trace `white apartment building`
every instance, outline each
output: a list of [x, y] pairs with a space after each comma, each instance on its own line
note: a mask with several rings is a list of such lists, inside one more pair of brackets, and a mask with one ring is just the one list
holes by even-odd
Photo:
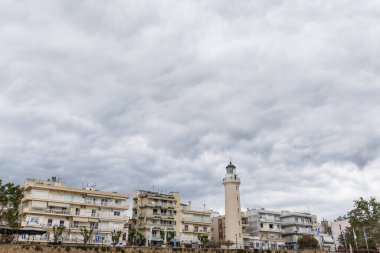
[[257, 239], [250, 242], [250, 248], [271, 249], [271, 250], [285, 248], [285, 243], [283, 237], [284, 231], [282, 227], [281, 213], [276, 211], [265, 210], [264, 208], [260, 208], [256, 209], [248, 209], [247, 211], [249, 230], [250, 235]]
[[315, 235], [315, 233], [312, 228], [313, 228], [313, 224], [312, 220], [316, 220], [316, 216], [307, 213], [293, 212], [285, 211], [281, 211], [281, 216], [280, 216], [283, 232], [283, 238], [285, 242], [285, 247], [296, 249], [297, 247], [298, 238], [304, 235]]
[[69, 187], [52, 176], [52, 180], [26, 179], [24, 187], [25, 191], [20, 207], [21, 226], [47, 229], [48, 233], [34, 240], [53, 241], [52, 228], [55, 226], [64, 226], [65, 230], [61, 239], [64, 243], [80, 243], [84, 241], [80, 229], [86, 228], [93, 231], [92, 236], [89, 243], [103, 244], [107, 244], [111, 243], [111, 231], [121, 231], [126, 235], [125, 225], [128, 220], [127, 214], [129, 194], [124, 194], [113, 192], [105, 192], [90, 188], [85, 188], [81, 189]]

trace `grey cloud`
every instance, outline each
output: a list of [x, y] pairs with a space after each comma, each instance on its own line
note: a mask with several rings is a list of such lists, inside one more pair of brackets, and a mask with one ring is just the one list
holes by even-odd
[[380, 176], [375, 167], [379, 164], [379, 95], [377, 70], [379, 66], [379, 6], [373, 2], [348, 2], [272, 1], [232, 3], [225, 1], [160, 2], [130, 1], [92, 2], [60, 1], [2, 1], [0, 11], [0, 170], [2, 179], [22, 183], [25, 177], [44, 177], [58, 174], [69, 184], [79, 187], [84, 183], [96, 183], [99, 188], [130, 193], [137, 189], [160, 189], [164, 191], [180, 191], [185, 200], [192, 200], [195, 206], [202, 207], [205, 202], [208, 208], [223, 211], [223, 185], [224, 168], [231, 155], [242, 179], [242, 203], [244, 208], [259, 205], [277, 209], [310, 210], [325, 218], [334, 218], [345, 213], [352, 205], [352, 200], [360, 196], [378, 195], [379, 189], [375, 182]]

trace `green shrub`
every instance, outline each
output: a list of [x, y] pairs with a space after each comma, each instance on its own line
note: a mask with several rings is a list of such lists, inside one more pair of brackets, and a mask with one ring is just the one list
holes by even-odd
[[101, 247], [101, 251], [104, 252], [108, 251], [107, 250], [107, 247]]
[[65, 249], [68, 253], [71, 249], [71, 247], [70, 246], [66, 246]]
[[43, 251], [43, 248], [41, 246], [37, 245], [34, 247], [35, 251]]

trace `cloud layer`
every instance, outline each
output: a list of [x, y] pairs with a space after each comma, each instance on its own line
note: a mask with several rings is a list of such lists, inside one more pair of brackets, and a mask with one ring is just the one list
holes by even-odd
[[195, 206], [211, 208], [223, 212], [224, 203], [222, 180], [229, 157], [233, 160], [242, 179], [241, 195], [243, 208], [260, 206], [272, 209], [286, 209], [316, 213], [320, 217], [332, 219], [347, 212], [359, 196], [379, 196], [380, 164], [380, 82], [378, 73], [380, 68], [380, 4], [375, 1], [272, 1], [139, 1], [0, 1], [0, 174], [4, 180], [22, 183], [25, 177], [45, 178], [56, 174], [73, 187], [96, 183], [100, 189], [132, 193], [135, 189], [159, 189], [163, 191], [180, 191], [184, 201], [191, 200]]

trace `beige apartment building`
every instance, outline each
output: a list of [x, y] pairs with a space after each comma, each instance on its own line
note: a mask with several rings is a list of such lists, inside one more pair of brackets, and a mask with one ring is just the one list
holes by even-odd
[[84, 241], [80, 229], [86, 228], [93, 231], [90, 243], [103, 244], [111, 244], [111, 231], [121, 231], [125, 234], [127, 234], [125, 226], [128, 220], [127, 213], [129, 206], [128, 201], [130, 197], [129, 194], [125, 194], [113, 192], [105, 192], [90, 188], [79, 189], [70, 187], [54, 178], [48, 180], [30, 179], [26, 179], [24, 187], [25, 189], [25, 194], [20, 206], [21, 227], [45, 228], [49, 233], [37, 238], [33, 238], [34, 240], [53, 241], [53, 236], [52, 231], [54, 226], [64, 226], [65, 229], [61, 239], [65, 243], [80, 243]]
[[190, 201], [188, 205], [181, 203], [180, 210], [180, 214], [179, 218], [180, 225], [177, 232], [178, 236], [178, 239], [182, 245], [190, 245], [194, 243], [198, 243], [198, 235], [208, 235], [209, 240], [211, 236], [211, 231], [212, 219], [211, 221], [212, 210], [205, 210], [205, 206], [202, 210], [196, 210], [192, 209], [191, 202]]
[[191, 204], [181, 204], [180, 196], [178, 192], [171, 192], [167, 194], [151, 191], [139, 190], [134, 192], [133, 205], [133, 211], [132, 215], [133, 227], [138, 231], [143, 234], [146, 240], [146, 245], [153, 246], [168, 244], [173, 244], [185, 246], [190, 246], [195, 243], [198, 244], [198, 235], [203, 234], [210, 236], [211, 232], [211, 215], [212, 211], [208, 210], [196, 210], [192, 209]]

